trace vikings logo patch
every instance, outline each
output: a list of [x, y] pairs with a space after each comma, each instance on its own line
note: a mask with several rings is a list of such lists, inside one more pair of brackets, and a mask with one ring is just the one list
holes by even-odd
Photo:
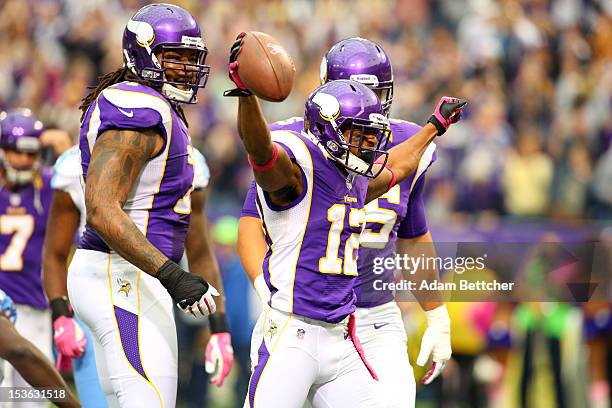
[[140, 21], [129, 20], [127, 26], [127, 30], [135, 34], [137, 43], [141, 46], [147, 48], [154, 42], [155, 37], [155, 33], [153, 27], [149, 23]]
[[319, 113], [322, 118], [327, 121], [334, 120], [339, 116], [341, 107], [339, 100], [334, 96], [323, 92], [319, 92], [313, 97], [312, 101], [319, 107]]
[[271, 320], [270, 321], [270, 325], [268, 331], [268, 332], [271, 338], [272, 337], [277, 333], [277, 326], [275, 322]]
[[121, 287], [118, 289], [118, 293], [124, 293], [126, 298], [129, 296], [129, 292], [131, 291], [131, 284], [128, 280], [119, 278], [117, 278], [117, 284]]
[[297, 332], [296, 335], [298, 339], [303, 339], [305, 335], [305, 330], [300, 328], [298, 330], [297, 328]]

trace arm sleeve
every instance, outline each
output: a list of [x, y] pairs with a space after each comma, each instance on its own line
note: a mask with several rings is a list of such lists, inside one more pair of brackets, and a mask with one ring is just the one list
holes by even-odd
[[78, 146], [74, 146], [62, 154], [57, 160], [53, 168], [53, 175], [51, 181], [51, 189], [64, 191], [69, 194], [76, 207], [80, 209], [85, 207], [80, 205], [84, 200], [83, 186], [81, 184], [81, 175], [82, 171], [80, 159], [80, 153]]
[[168, 137], [166, 127], [163, 125], [171, 120], [170, 106], [159, 98], [142, 92], [131, 92], [119, 89], [107, 88], [100, 95], [97, 102], [100, 113], [100, 125], [98, 131], [98, 135], [110, 129], [123, 129], [130, 130], [150, 128], [155, 128], [159, 129], [165, 141]]
[[425, 234], [428, 230], [426, 219], [423, 194], [425, 182], [425, 174], [422, 174], [416, 182], [409, 196], [406, 214], [399, 227], [397, 233], [398, 238], [408, 239], [417, 237]]
[[203, 189], [208, 185], [210, 177], [210, 172], [205, 159], [203, 155], [200, 151], [193, 147], [194, 171], [194, 189]]
[[243, 206], [242, 211], [241, 209], [240, 217], [251, 217], [260, 218], [256, 203], [257, 193], [255, 181], [252, 181], [247, 192]]

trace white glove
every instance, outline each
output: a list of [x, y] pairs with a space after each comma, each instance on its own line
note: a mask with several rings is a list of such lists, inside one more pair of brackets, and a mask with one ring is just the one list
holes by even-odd
[[441, 373], [444, 368], [446, 363], [450, 358], [452, 353], [450, 339], [450, 320], [446, 306], [442, 305], [432, 310], [425, 312], [427, 318], [428, 326], [422, 338], [420, 350], [417, 360], [418, 366], [425, 366], [429, 359], [432, 354], [433, 366], [422, 379], [422, 384], [429, 384], [435, 380]]
[[263, 273], [259, 275], [258, 275], [254, 281], [254, 286], [257, 293], [259, 297], [261, 302], [267, 304], [270, 298], [270, 291], [265, 281]]
[[184, 313], [193, 315], [196, 318], [208, 317], [210, 315], [216, 313], [216, 304], [214, 300], [213, 296], [220, 296], [219, 292], [211, 285], [209, 284], [208, 290], [202, 295], [200, 299], [190, 305], [189, 305], [184, 301], [178, 303], [179, 308], [182, 309]]

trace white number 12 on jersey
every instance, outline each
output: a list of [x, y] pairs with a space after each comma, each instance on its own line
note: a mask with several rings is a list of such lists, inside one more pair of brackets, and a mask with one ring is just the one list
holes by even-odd
[[[342, 260], [338, 256], [341, 240], [341, 234], [344, 228], [344, 221], [346, 213], [346, 205], [342, 204], [334, 204], [328, 210], [328, 219], [331, 223], [328, 236], [326, 256], [319, 259], [319, 271], [322, 273], [339, 274], [343, 272], [347, 275], [357, 275], [357, 260], [354, 253], [358, 248], [359, 244], [359, 233], [352, 233], [345, 243], [344, 256]], [[365, 222], [365, 211], [362, 209], [351, 208], [349, 215], [349, 225], [352, 227], [361, 227]]]

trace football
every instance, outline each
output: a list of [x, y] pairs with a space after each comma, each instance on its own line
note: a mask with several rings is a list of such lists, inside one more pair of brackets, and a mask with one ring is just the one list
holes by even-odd
[[237, 58], [239, 76], [246, 86], [257, 96], [262, 99], [273, 102], [281, 102], [290, 94], [293, 84], [295, 73], [295, 67], [291, 57], [284, 48], [276, 39], [269, 35], [261, 32], [249, 31], [244, 38], [241, 51]]

